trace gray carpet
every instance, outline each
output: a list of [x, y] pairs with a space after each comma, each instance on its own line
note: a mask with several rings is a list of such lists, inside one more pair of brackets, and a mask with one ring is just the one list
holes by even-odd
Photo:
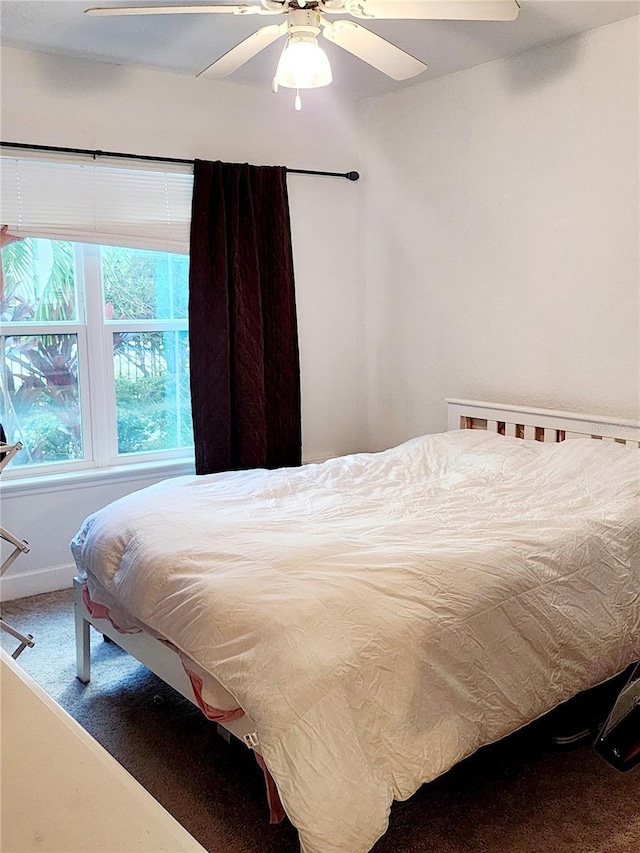
[[[3, 605], [3, 614], [16, 628], [33, 634], [37, 645], [23, 653], [18, 662], [194, 835], [210, 853], [298, 853], [297, 833], [288, 822], [269, 827], [262, 775], [251, 753], [239, 744], [228, 745], [199, 711], [113, 644], [106, 644], [92, 634], [92, 682], [84, 688], [76, 679], [71, 593], [65, 591], [20, 600]], [[539, 723], [496, 745], [485, 748], [436, 781], [421, 788], [409, 801], [394, 804], [389, 831], [374, 848], [375, 853], [640, 853], [640, 769], [623, 774], [614, 771], [587, 745], [564, 753], [550, 748], [543, 725]], [[2, 647], [12, 652], [14, 642], [2, 633]]]

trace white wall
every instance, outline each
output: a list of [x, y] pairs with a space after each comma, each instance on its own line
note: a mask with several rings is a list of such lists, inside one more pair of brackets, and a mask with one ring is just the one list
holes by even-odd
[[368, 445], [374, 450], [420, 433], [445, 429], [443, 397], [450, 395], [638, 418], [639, 409], [638, 114], [639, 33], [637, 17], [510, 59], [497, 61], [366, 102], [362, 109], [364, 152], [362, 165], [361, 226], [367, 329], [362, 369], [368, 407]]
[[[351, 102], [336, 100], [331, 89], [307, 93], [301, 114], [294, 111], [291, 92], [274, 96], [266, 84], [264, 90], [233, 84], [191, 79], [186, 76], [117, 66], [3, 47], [2, 58], [1, 137], [5, 141], [119, 151], [189, 159], [198, 158], [344, 172], [359, 168]], [[315, 459], [358, 449], [356, 366], [357, 289], [355, 240], [358, 184], [339, 179], [291, 175], [289, 182], [300, 335], [305, 459]], [[162, 477], [158, 474], [102, 484], [91, 481], [79, 487], [12, 491], [6, 480], [1, 484], [3, 525], [31, 544], [31, 553], [19, 558], [3, 579], [3, 598], [60, 587], [71, 573], [68, 539], [88, 513], [125, 493]]]

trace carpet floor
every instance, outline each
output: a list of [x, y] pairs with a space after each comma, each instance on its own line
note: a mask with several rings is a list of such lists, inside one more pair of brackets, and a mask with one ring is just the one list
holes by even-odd
[[[21, 654], [19, 662], [63, 708], [89, 731], [210, 853], [299, 853], [297, 834], [289, 822], [270, 827], [262, 774], [250, 752], [239, 743], [227, 744], [199, 711], [118, 647], [104, 642], [92, 631], [92, 681], [86, 687], [76, 680], [73, 611], [70, 590], [9, 602], [3, 606], [3, 616], [18, 629], [33, 634], [37, 645]], [[434, 782], [423, 786], [411, 799], [393, 805], [389, 830], [374, 848], [374, 853], [640, 853], [640, 768], [625, 774], [616, 772], [587, 745], [566, 752], [552, 749], [539, 722], [493, 746], [486, 747]], [[9, 653], [16, 646], [3, 632], [1, 644]]]

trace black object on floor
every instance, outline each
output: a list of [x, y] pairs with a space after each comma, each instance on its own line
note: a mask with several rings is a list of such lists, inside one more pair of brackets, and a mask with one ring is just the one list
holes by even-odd
[[621, 771], [628, 771], [640, 763], [640, 663], [638, 663], [628, 681], [623, 687], [611, 712], [600, 732], [595, 745], [596, 750], [614, 767]]

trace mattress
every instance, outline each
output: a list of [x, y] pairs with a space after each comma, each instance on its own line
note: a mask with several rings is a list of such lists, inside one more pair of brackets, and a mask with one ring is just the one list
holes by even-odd
[[357, 454], [295, 469], [245, 471], [170, 480], [125, 497], [86, 519], [71, 547], [94, 600], [112, 609], [119, 603], [132, 620], [167, 639], [224, 688], [226, 700], [243, 709], [257, 724], [260, 752], [277, 785], [285, 810], [298, 830], [303, 853], [366, 853], [386, 829], [391, 801], [404, 798], [478, 748], [517, 729], [569, 697], [612, 676], [640, 655], [640, 452], [610, 442], [579, 440], [550, 445], [471, 430], [424, 436], [378, 454]]

